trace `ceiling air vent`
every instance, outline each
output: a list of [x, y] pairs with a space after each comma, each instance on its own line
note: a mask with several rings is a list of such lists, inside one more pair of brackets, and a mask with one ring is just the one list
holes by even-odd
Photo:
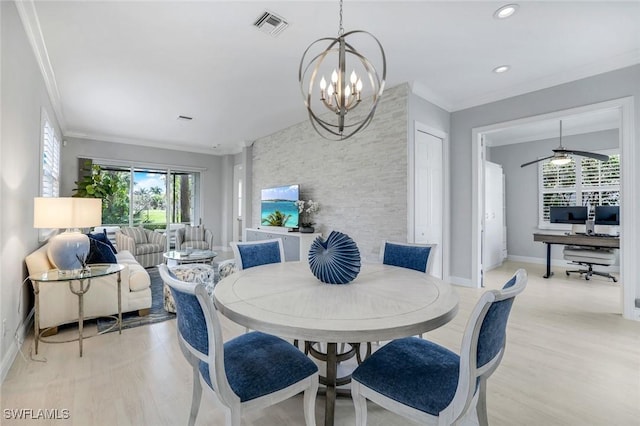
[[258, 28], [261, 31], [269, 34], [274, 37], [278, 36], [289, 24], [281, 17], [269, 11], [265, 11], [254, 23], [254, 26]]

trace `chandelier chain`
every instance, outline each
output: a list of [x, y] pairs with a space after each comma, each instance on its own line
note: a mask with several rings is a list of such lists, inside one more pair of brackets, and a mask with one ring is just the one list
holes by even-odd
[[339, 5], [340, 5], [339, 14], [339, 34], [341, 37], [344, 33], [343, 22], [343, 0], [340, 0]]

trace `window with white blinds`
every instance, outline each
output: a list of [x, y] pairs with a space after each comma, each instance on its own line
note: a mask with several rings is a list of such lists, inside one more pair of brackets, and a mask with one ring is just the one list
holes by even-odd
[[602, 152], [609, 156], [609, 161], [603, 162], [587, 157], [575, 157], [570, 163], [560, 166], [552, 165], [549, 160], [538, 163], [539, 173], [539, 228], [546, 229], [559, 227], [549, 223], [550, 206], [589, 206], [589, 218], [593, 219], [595, 205], [619, 205], [620, 197], [620, 154], [616, 151]]
[[60, 163], [60, 142], [50, 121], [45, 111], [43, 111], [42, 118], [42, 130], [41, 147], [42, 157], [41, 180], [41, 188], [40, 195], [43, 197], [59, 197]]

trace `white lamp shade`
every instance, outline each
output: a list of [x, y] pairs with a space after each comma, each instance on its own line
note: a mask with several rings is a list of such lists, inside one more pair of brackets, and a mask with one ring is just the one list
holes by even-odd
[[69, 229], [78, 228], [84, 228], [101, 225], [102, 220], [102, 200], [94, 198], [52, 197], [36, 197], [34, 200], [34, 228], [65, 228]]
[[[54, 229], [65, 228], [69, 230], [80, 228], [85, 228], [100, 225], [102, 221], [102, 200], [94, 198], [52, 197], [36, 197], [34, 201], [34, 228], [50, 228]], [[50, 239], [47, 252], [50, 262], [61, 271], [65, 271], [81, 269], [89, 252], [90, 244], [87, 236], [78, 232], [65, 232]]]

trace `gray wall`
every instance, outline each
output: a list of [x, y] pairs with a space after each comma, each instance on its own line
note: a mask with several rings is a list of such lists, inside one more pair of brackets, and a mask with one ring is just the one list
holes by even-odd
[[[457, 254], [451, 258], [451, 275], [470, 280], [472, 273], [472, 219], [471, 215], [472, 201], [472, 178], [471, 174], [472, 160], [472, 129], [474, 128], [536, 115], [563, 110], [629, 96], [635, 96], [636, 100], [640, 99], [640, 64], [606, 73], [476, 107], [454, 112], [451, 121], [451, 185], [452, 237], [451, 252]], [[640, 124], [640, 109], [636, 104], [634, 122]], [[636, 146], [640, 144], [640, 135], [636, 127], [635, 138]], [[640, 281], [636, 292], [640, 294]], [[640, 206], [635, 206], [636, 211]]]
[[[538, 168], [535, 164], [522, 168], [521, 164], [550, 154], [552, 149], [557, 148], [558, 144], [558, 138], [542, 140], [490, 148], [487, 153], [491, 161], [502, 165], [505, 177], [506, 197], [507, 248], [509, 256], [516, 256], [536, 258], [544, 260], [546, 255], [546, 249], [545, 245], [533, 241], [532, 234], [538, 231]], [[587, 134], [567, 136], [563, 136], [563, 146], [588, 151], [593, 151], [618, 148], [618, 130], [606, 130]], [[557, 259], [563, 259], [562, 250], [552, 250], [552, 258]]]
[[96, 158], [135, 163], [140, 163], [202, 168], [206, 169], [201, 174], [201, 185], [202, 223], [214, 232], [214, 239], [217, 246], [226, 245], [227, 241], [222, 239], [229, 237], [227, 227], [223, 225], [223, 220], [228, 219], [226, 211], [230, 206], [230, 200], [229, 189], [231, 185], [230, 177], [233, 167], [233, 156], [219, 156], [124, 144], [73, 138], [63, 138], [68, 143], [62, 149], [61, 196], [71, 196], [77, 179], [77, 158]]
[[408, 133], [409, 144], [414, 144], [414, 130], [413, 125], [416, 121], [435, 129], [440, 130], [448, 134], [450, 127], [451, 114], [445, 110], [412, 93], [409, 93], [409, 98]]
[[23, 283], [27, 275], [24, 258], [39, 246], [37, 230], [33, 228], [33, 198], [39, 196], [40, 186], [39, 179], [41, 164], [40, 150], [41, 128], [41, 108], [45, 107], [50, 120], [60, 136], [60, 130], [44, 84], [43, 79], [13, 2], [1, 1], [0, 6], [1, 45], [0, 98], [0, 156], [2, 180], [0, 192], [0, 243], [1, 247], [0, 274], [0, 318], [6, 321], [6, 336], [0, 335], [1, 379], [4, 378], [17, 352], [18, 347], [13, 336], [16, 331], [28, 314], [31, 289], [30, 283]]
[[252, 167], [252, 215], [248, 227], [258, 226], [260, 221], [260, 189], [284, 184], [301, 184], [301, 199], [312, 199], [320, 203], [320, 210], [315, 216], [316, 229], [326, 235], [333, 230], [348, 234], [357, 242], [362, 257], [369, 257], [377, 253], [381, 239], [386, 238], [406, 240], [407, 220], [407, 145], [408, 85], [404, 84], [386, 90], [376, 112], [374, 119], [367, 129], [344, 141], [328, 141], [317, 135], [308, 120], [266, 137], [256, 140], [253, 146]]

